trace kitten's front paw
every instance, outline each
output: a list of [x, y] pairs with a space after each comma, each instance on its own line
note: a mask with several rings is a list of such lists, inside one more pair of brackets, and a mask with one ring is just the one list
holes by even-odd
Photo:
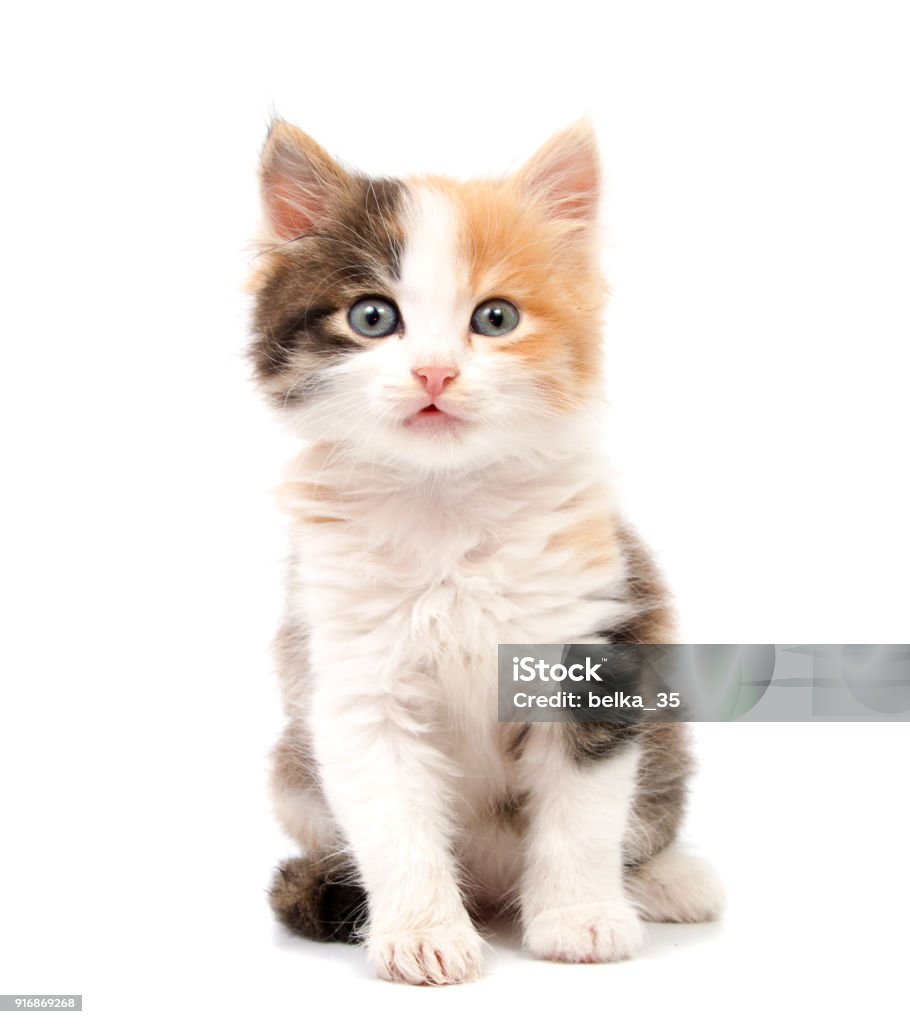
[[576, 963], [597, 963], [626, 959], [639, 952], [644, 940], [644, 929], [634, 907], [624, 899], [585, 904], [577, 904], [543, 912], [531, 920], [525, 929], [524, 944], [536, 958]]
[[412, 930], [386, 931], [371, 934], [368, 944], [369, 956], [376, 966], [378, 975], [387, 980], [418, 985], [445, 985], [474, 981], [479, 977], [482, 958], [482, 941], [470, 923], [455, 923]]

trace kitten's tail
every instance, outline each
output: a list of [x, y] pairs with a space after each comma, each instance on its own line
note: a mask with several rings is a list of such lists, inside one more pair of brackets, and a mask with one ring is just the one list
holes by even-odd
[[316, 857], [302, 856], [287, 860], [276, 869], [269, 895], [271, 906], [277, 918], [292, 932], [316, 941], [357, 943], [368, 918], [366, 895], [356, 878], [356, 871], [350, 862], [339, 857]]

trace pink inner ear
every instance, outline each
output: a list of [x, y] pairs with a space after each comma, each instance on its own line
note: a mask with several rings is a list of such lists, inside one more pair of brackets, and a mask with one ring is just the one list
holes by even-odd
[[324, 209], [324, 203], [320, 197], [299, 182], [284, 174], [273, 172], [264, 175], [262, 183], [264, 200], [270, 223], [276, 235], [284, 241], [309, 232]]
[[584, 221], [594, 220], [599, 196], [599, 166], [593, 137], [585, 127], [580, 125], [557, 135], [536, 154], [519, 174], [524, 185], [544, 200], [555, 216]]
[[596, 207], [598, 191], [598, 178], [596, 165], [589, 154], [582, 153], [578, 154], [567, 153], [546, 168], [546, 177], [540, 183], [544, 191], [563, 216], [586, 219], [592, 216]]
[[273, 234], [278, 240], [286, 241], [310, 232], [326, 214], [334, 194], [344, 187], [349, 175], [315, 141], [295, 127], [278, 120], [272, 125], [261, 160], [260, 171], [263, 205]]

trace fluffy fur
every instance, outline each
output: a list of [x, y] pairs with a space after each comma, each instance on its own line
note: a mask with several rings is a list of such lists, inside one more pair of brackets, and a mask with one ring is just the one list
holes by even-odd
[[[668, 641], [672, 630], [666, 597], [650, 558], [615, 510], [597, 443], [602, 435], [601, 283], [597, 255], [598, 164], [592, 134], [582, 123], [556, 136], [518, 173], [503, 180], [457, 183], [441, 178], [379, 180], [348, 172], [296, 127], [274, 124], [261, 159], [264, 219], [252, 354], [260, 385], [305, 443], [280, 491], [293, 527], [288, 613], [279, 643], [288, 725], [274, 757], [276, 813], [304, 854], [278, 869], [272, 905], [285, 925], [311, 938], [362, 941], [382, 978], [435, 985], [472, 980], [481, 970], [482, 943], [473, 919], [485, 906], [515, 908], [532, 955], [567, 961], [607, 961], [632, 956], [643, 941], [642, 919], [703, 921], [717, 913], [720, 895], [708, 869], [672, 846], [679, 825], [690, 764], [684, 728], [677, 725], [498, 724], [496, 705], [496, 644], [528, 642]], [[379, 338], [357, 333], [347, 313], [356, 302], [373, 296], [397, 309], [395, 330]], [[505, 300], [519, 311], [518, 325], [503, 335], [475, 329], [474, 312], [489, 300]]]

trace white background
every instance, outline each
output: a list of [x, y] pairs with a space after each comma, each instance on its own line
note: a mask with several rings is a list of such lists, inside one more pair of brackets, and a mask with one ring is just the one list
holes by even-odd
[[509, 936], [494, 938], [485, 979], [461, 990], [413, 990], [372, 980], [361, 951], [285, 938], [271, 921], [264, 894], [274, 862], [291, 850], [268, 814], [265, 757], [281, 720], [268, 647], [280, 610], [284, 527], [269, 494], [290, 447], [248, 383], [245, 279], [256, 216], [255, 159], [273, 108], [369, 173], [498, 173], [512, 167], [562, 124], [589, 113], [601, 140], [606, 177], [605, 256], [613, 293], [607, 324], [611, 447], [622, 502], [658, 554], [679, 601], [683, 639], [706, 642], [898, 642], [908, 640], [907, 411], [910, 181], [906, 7], [899, 3], [761, 3], [357, 4], [20, 4], [6, 13], [0, 57], [2, 83], [2, 648], [0, 726], [0, 992], [83, 992], [89, 1021], [305, 1021], [319, 1014], [427, 1019], [766, 1020], [906, 1019], [908, 726], [890, 725], [700, 726], [701, 773], [694, 790], [688, 835], [715, 860], [730, 894], [721, 925], [650, 927], [646, 953], [635, 962], [586, 968], [532, 963]]

